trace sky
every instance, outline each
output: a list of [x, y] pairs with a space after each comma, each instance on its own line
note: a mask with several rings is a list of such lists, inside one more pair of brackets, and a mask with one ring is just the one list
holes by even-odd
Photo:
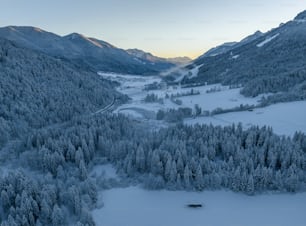
[[306, 0], [176, 0], [48, 0], [0, 0], [0, 27], [11, 25], [34, 26], [61, 35], [66, 35], [73, 32], [81, 33], [86, 36], [93, 37], [103, 40], [123, 49], [136, 48], [153, 53], [158, 56], [167, 57], [186, 56], [194, 58], [202, 54], [209, 49], [225, 42], [238, 41], [258, 30], [265, 32], [277, 26], [281, 23], [292, 19], [300, 12], [306, 9]]

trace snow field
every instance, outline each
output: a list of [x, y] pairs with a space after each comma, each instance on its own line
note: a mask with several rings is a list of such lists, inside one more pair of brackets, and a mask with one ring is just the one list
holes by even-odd
[[[99, 195], [103, 196], [104, 208], [93, 210], [93, 216], [97, 226], [260, 226], [304, 226], [306, 221], [305, 208], [306, 210], [306, 193], [294, 194], [268, 194], [253, 196], [249, 196], [228, 191], [214, 191], [196, 192], [174, 191], [148, 191], [138, 187], [129, 187], [127, 188], [118, 188], [105, 191]], [[185, 206], [191, 203], [201, 203], [205, 206], [196, 210]]]
[[253, 125], [264, 126], [269, 126], [273, 128], [274, 132], [280, 135], [285, 135], [292, 136], [296, 131], [300, 131], [306, 133], [306, 101], [295, 101], [297, 102], [282, 103], [276, 104], [263, 108], [258, 108], [251, 111], [235, 112], [216, 115], [212, 117], [200, 117], [193, 119], [186, 119], [185, 122], [187, 124], [193, 124], [200, 123], [218, 125], [224, 126], [232, 124], [241, 122], [244, 127], [247, 128]]
[[[202, 108], [202, 111], [211, 111], [217, 108], [228, 109], [244, 105], [257, 105], [262, 96], [254, 98], [248, 98], [241, 95], [239, 88], [233, 89], [229, 89], [229, 87], [216, 84], [190, 88], [183, 88], [179, 86], [171, 86], [166, 89], [159, 90], [145, 91], [143, 89], [145, 85], [155, 82], [160, 82], [162, 78], [154, 77], [146, 77], [130, 75], [104, 74], [99, 74], [122, 83], [117, 90], [133, 98], [130, 102], [119, 107], [115, 112], [123, 113], [137, 119], [153, 119], [158, 110], [166, 110], [172, 108], [176, 109], [182, 107], [189, 107], [193, 109], [196, 103]], [[190, 124], [201, 123], [219, 125], [223, 126], [241, 122], [245, 128], [255, 125], [262, 126], [271, 126], [276, 133], [282, 135], [293, 135], [295, 131], [300, 131], [306, 133], [306, 122], [305, 118], [306, 112], [306, 101], [296, 101], [298, 102], [281, 103], [263, 108], [258, 108], [251, 111], [235, 112], [216, 115], [212, 117], [199, 117], [192, 119], [186, 119], [185, 123]], [[182, 100], [182, 105], [178, 105], [174, 103], [169, 99], [164, 99], [164, 104], [156, 103], [146, 103], [142, 101], [147, 94], [155, 93], [158, 97], [164, 98], [166, 94], [171, 95], [190, 92], [192, 88], [195, 91], [199, 91], [200, 95], [185, 96], [174, 98]], [[206, 93], [215, 89], [219, 91]], [[268, 40], [278, 37], [276, 35]]]

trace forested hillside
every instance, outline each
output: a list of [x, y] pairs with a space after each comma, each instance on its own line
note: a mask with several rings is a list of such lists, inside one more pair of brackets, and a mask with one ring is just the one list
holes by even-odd
[[114, 85], [100, 77], [96, 74], [84, 71], [72, 65], [37, 52], [17, 47], [14, 43], [0, 38], [0, 121], [0, 147], [11, 137], [17, 137], [23, 134], [31, 128], [39, 128], [45, 126], [70, 120], [75, 116], [87, 114], [91, 113], [111, 103], [115, 97], [121, 98], [122, 96], [113, 89]]
[[249, 42], [244, 43], [243, 41], [235, 45], [230, 49], [222, 53], [215, 56], [201, 57], [195, 60], [194, 64], [199, 67], [198, 75], [191, 78], [186, 77], [182, 83], [220, 83], [228, 85], [243, 85], [242, 95], [248, 96], [256, 96], [263, 93], [271, 93], [284, 92], [287, 94], [275, 96], [271, 102], [291, 100], [298, 100], [306, 98], [305, 86], [306, 84], [306, 68], [305, 59], [306, 43], [305, 38], [306, 32], [305, 19], [306, 11], [301, 13], [293, 20], [288, 22], [257, 37]]
[[241, 126], [216, 127], [204, 125], [190, 126], [179, 125], [157, 131], [147, 130], [141, 125], [121, 115], [111, 115], [99, 115], [73, 120], [62, 128], [55, 128], [43, 129], [33, 132], [20, 142], [13, 153], [20, 158], [14, 162], [24, 167], [24, 169], [0, 178], [0, 190], [1, 194], [0, 217], [3, 226], [22, 225], [68, 225], [70, 221], [79, 222], [75, 225], [95, 225], [89, 211], [97, 206], [97, 190], [113, 184], [105, 184], [104, 178], [91, 178], [88, 172], [95, 164], [99, 164], [98, 159], [105, 158], [116, 166], [118, 171], [129, 181], [142, 182], [148, 189], [194, 190], [215, 189], [225, 188], [251, 195], [267, 191], [286, 191], [293, 192], [305, 190], [306, 150], [306, 136], [297, 132], [293, 138], [281, 137], [274, 134], [270, 128], [261, 128], [253, 127], [244, 131]]
[[0, 37], [13, 41], [23, 47], [43, 52], [46, 54], [59, 58], [63, 58], [77, 65], [82, 65], [82, 67], [86, 67], [96, 72], [100, 71], [121, 73], [126, 74], [137, 74], [146, 75], [151, 74], [155, 75], [164, 70], [175, 66], [175, 64], [165, 59], [160, 59], [157, 63], [154, 60], [132, 55], [127, 51], [116, 47], [104, 41], [93, 38], [87, 37], [81, 34], [76, 33], [72, 33], [66, 36], [62, 36], [33, 27], [21, 26], [10, 26], [6, 27], [0, 28]]

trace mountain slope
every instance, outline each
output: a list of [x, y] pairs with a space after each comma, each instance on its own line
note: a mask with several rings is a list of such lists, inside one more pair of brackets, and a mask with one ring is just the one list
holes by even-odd
[[197, 58], [200, 59], [204, 57], [210, 57], [219, 55], [227, 52], [238, 47], [246, 44], [258, 38], [264, 34], [259, 31], [256, 31], [255, 33], [243, 39], [239, 42], [227, 42], [218, 46], [215, 47], [209, 50], [199, 57]]
[[53, 58], [38, 52], [18, 47], [13, 42], [0, 38], [0, 133], [0, 147], [10, 137], [15, 137], [23, 134], [23, 132], [31, 128], [37, 128], [69, 120], [76, 116], [89, 114], [111, 103], [115, 97], [121, 99], [123, 96], [115, 91], [112, 84], [108, 81], [104, 80], [95, 73], [86, 72], [78, 69], [73, 65], [58, 59]]
[[175, 66], [169, 63], [160, 68], [153, 65], [150, 61], [135, 57], [124, 50], [116, 47], [106, 42], [92, 38], [89, 38], [77, 33], [73, 33], [64, 37], [33, 27], [24, 27], [10, 26], [1, 28], [0, 29], [0, 37], [6, 38], [15, 42], [20, 46], [44, 52], [44, 53], [61, 58], [67, 59], [75, 64], [87, 67], [95, 71], [100, 71], [135, 74], [157, 74], [162, 70]]
[[287, 91], [305, 81], [306, 75], [306, 38], [306, 23], [305, 17], [306, 11], [297, 16], [294, 20], [288, 22], [246, 43], [239, 43], [235, 45], [236, 47], [224, 53], [210, 57], [199, 58], [194, 61], [194, 65], [199, 66], [198, 76], [184, 80], [185, 83], [203, 82], [213, 83], [220, 82], [224, 84], [241, 84], [245, 86], [243, 93], [246, 95], [255, 96], [261, 93], [272, 92]]
[[238, 42], [227, 42], [225, 43], [224, 43], [209, 50], [199, 57], [199, 58], [215, 56], [219, 55], [228, 51], [231, 49], [233, 49]]

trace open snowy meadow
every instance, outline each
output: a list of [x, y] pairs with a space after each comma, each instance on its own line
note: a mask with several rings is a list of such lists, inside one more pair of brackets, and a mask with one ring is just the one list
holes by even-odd
[[[160, 82], [162, 78], [150, 77], [143, 77], [137, 76], [99, 73], [102, 76], [120, 82], [121, 84], [118, 90], [123, 93], [128, 95], [131, 99], [129, 103], [121, 105], [116, 111], [133, 117], [139, 119], [155, 119], [157, 110], [166, 110], [171, 108], [176, 109], [180, 107], [187, 107], [194, 108], [195, 104], [202, 108], [202, 111], [212, 111], [218, 108], [229, 109], [243, 105], [252, 105], [256, 106], [259, 102], [262, 96], [262, 94], [254, 98], [247, 98], [240, 94], [240, 88], [229, 89], [229, 87], [218, 84], [202, 86], [191, 88], [184, 88], [172, 86], [163, 89], [150, 91], [143, 90], [146, 85], [155, 82]], [[267, 126], [272, 127], [274, 132], [280, 135], [292, 136], [297, 131], [306, 132], [306, 122], [305, 118], [306, 112], [306, 101], [294, 101], [296, 102], [280, 103], [262, 108], [255, 108], [250, 111], [247, 110], [202, 117], [188, 118], [183, 121], [187, 124], [209, 124], [225, 126], [233, 124], [242, 123], [244, 129], [254, 125], [261, 126]], [[164, 98], [167, 95], [183, 93], [188, 93], [192, 90], [199, 91], [199, 95], [184, 96], [176, 98], [182, 101], [182, 105], [177, 105], [170, 100]], [[155, 94], [159, 97], [163, 98], [163, 103], [147, 103], [143, 101], [146, 95], [151, 93]], [[210, 90], [218, 90], [213, 92]]]
[[[151, 191], [145, 190], [139, 187], [129, 187], [127, 188], [116, 188], [104, 191], [100, 193], [100, 198], [103, 199], [104, 204], [103, 208], [94, 210], [93, 216], [97, 226], [197, 226], [290, 226], [304, 226], [306, 221], [305, 208], [306, 210], [306, 193], [292, 194], [269, 194], [250, 196], [235, 193], [228, 191], [211, 191], [197, 192], [175, 191]], [[204, 207], [195, 209], [186, 206], [191, 203], [201, 203]]]
[[296, 102], [282, 103], [276, 104], [263, 108], [257, 108], [252, 111], [234, 112], [230, 113], [220, 114], [210, 117], [201, 117], [186, 119], [185, 122], [187, 124], [194, 124], [198, 123], [218, 125], [224, 126], [233, 124], [234, 123], [242, 123], [245, 129], [253, 125], [264, 126], [268, 126], [272, 127], [274, 132], [280, 135], [286, 135], [291, 136], [297, 131], [306, 133], [306, 122], [305, 118], [306, 112], [306, 101], [298, 101]]
[[[94, 220], [97, 226], [199, 226], [300, 226], [304, 226], [306, 221], [306, 193], [297, 193], [293, 194], [287, 193], [268, 193], [252, 196], [225, 190], [196, 192], [159, 190], [147, 190], [139, 186], [132, 186], [123, 188], [114, 188], [107, 190], [100, 191], [98, 197], [100, 207], [92, 211]], [[105, 164], [93, 169], [90, 175], [95, 177], [102, 174], [105, 179], [120, 180], [114, 167], [109, 164]], [[190, 208], [187, 204], [201, 204], [202, 208]]]

